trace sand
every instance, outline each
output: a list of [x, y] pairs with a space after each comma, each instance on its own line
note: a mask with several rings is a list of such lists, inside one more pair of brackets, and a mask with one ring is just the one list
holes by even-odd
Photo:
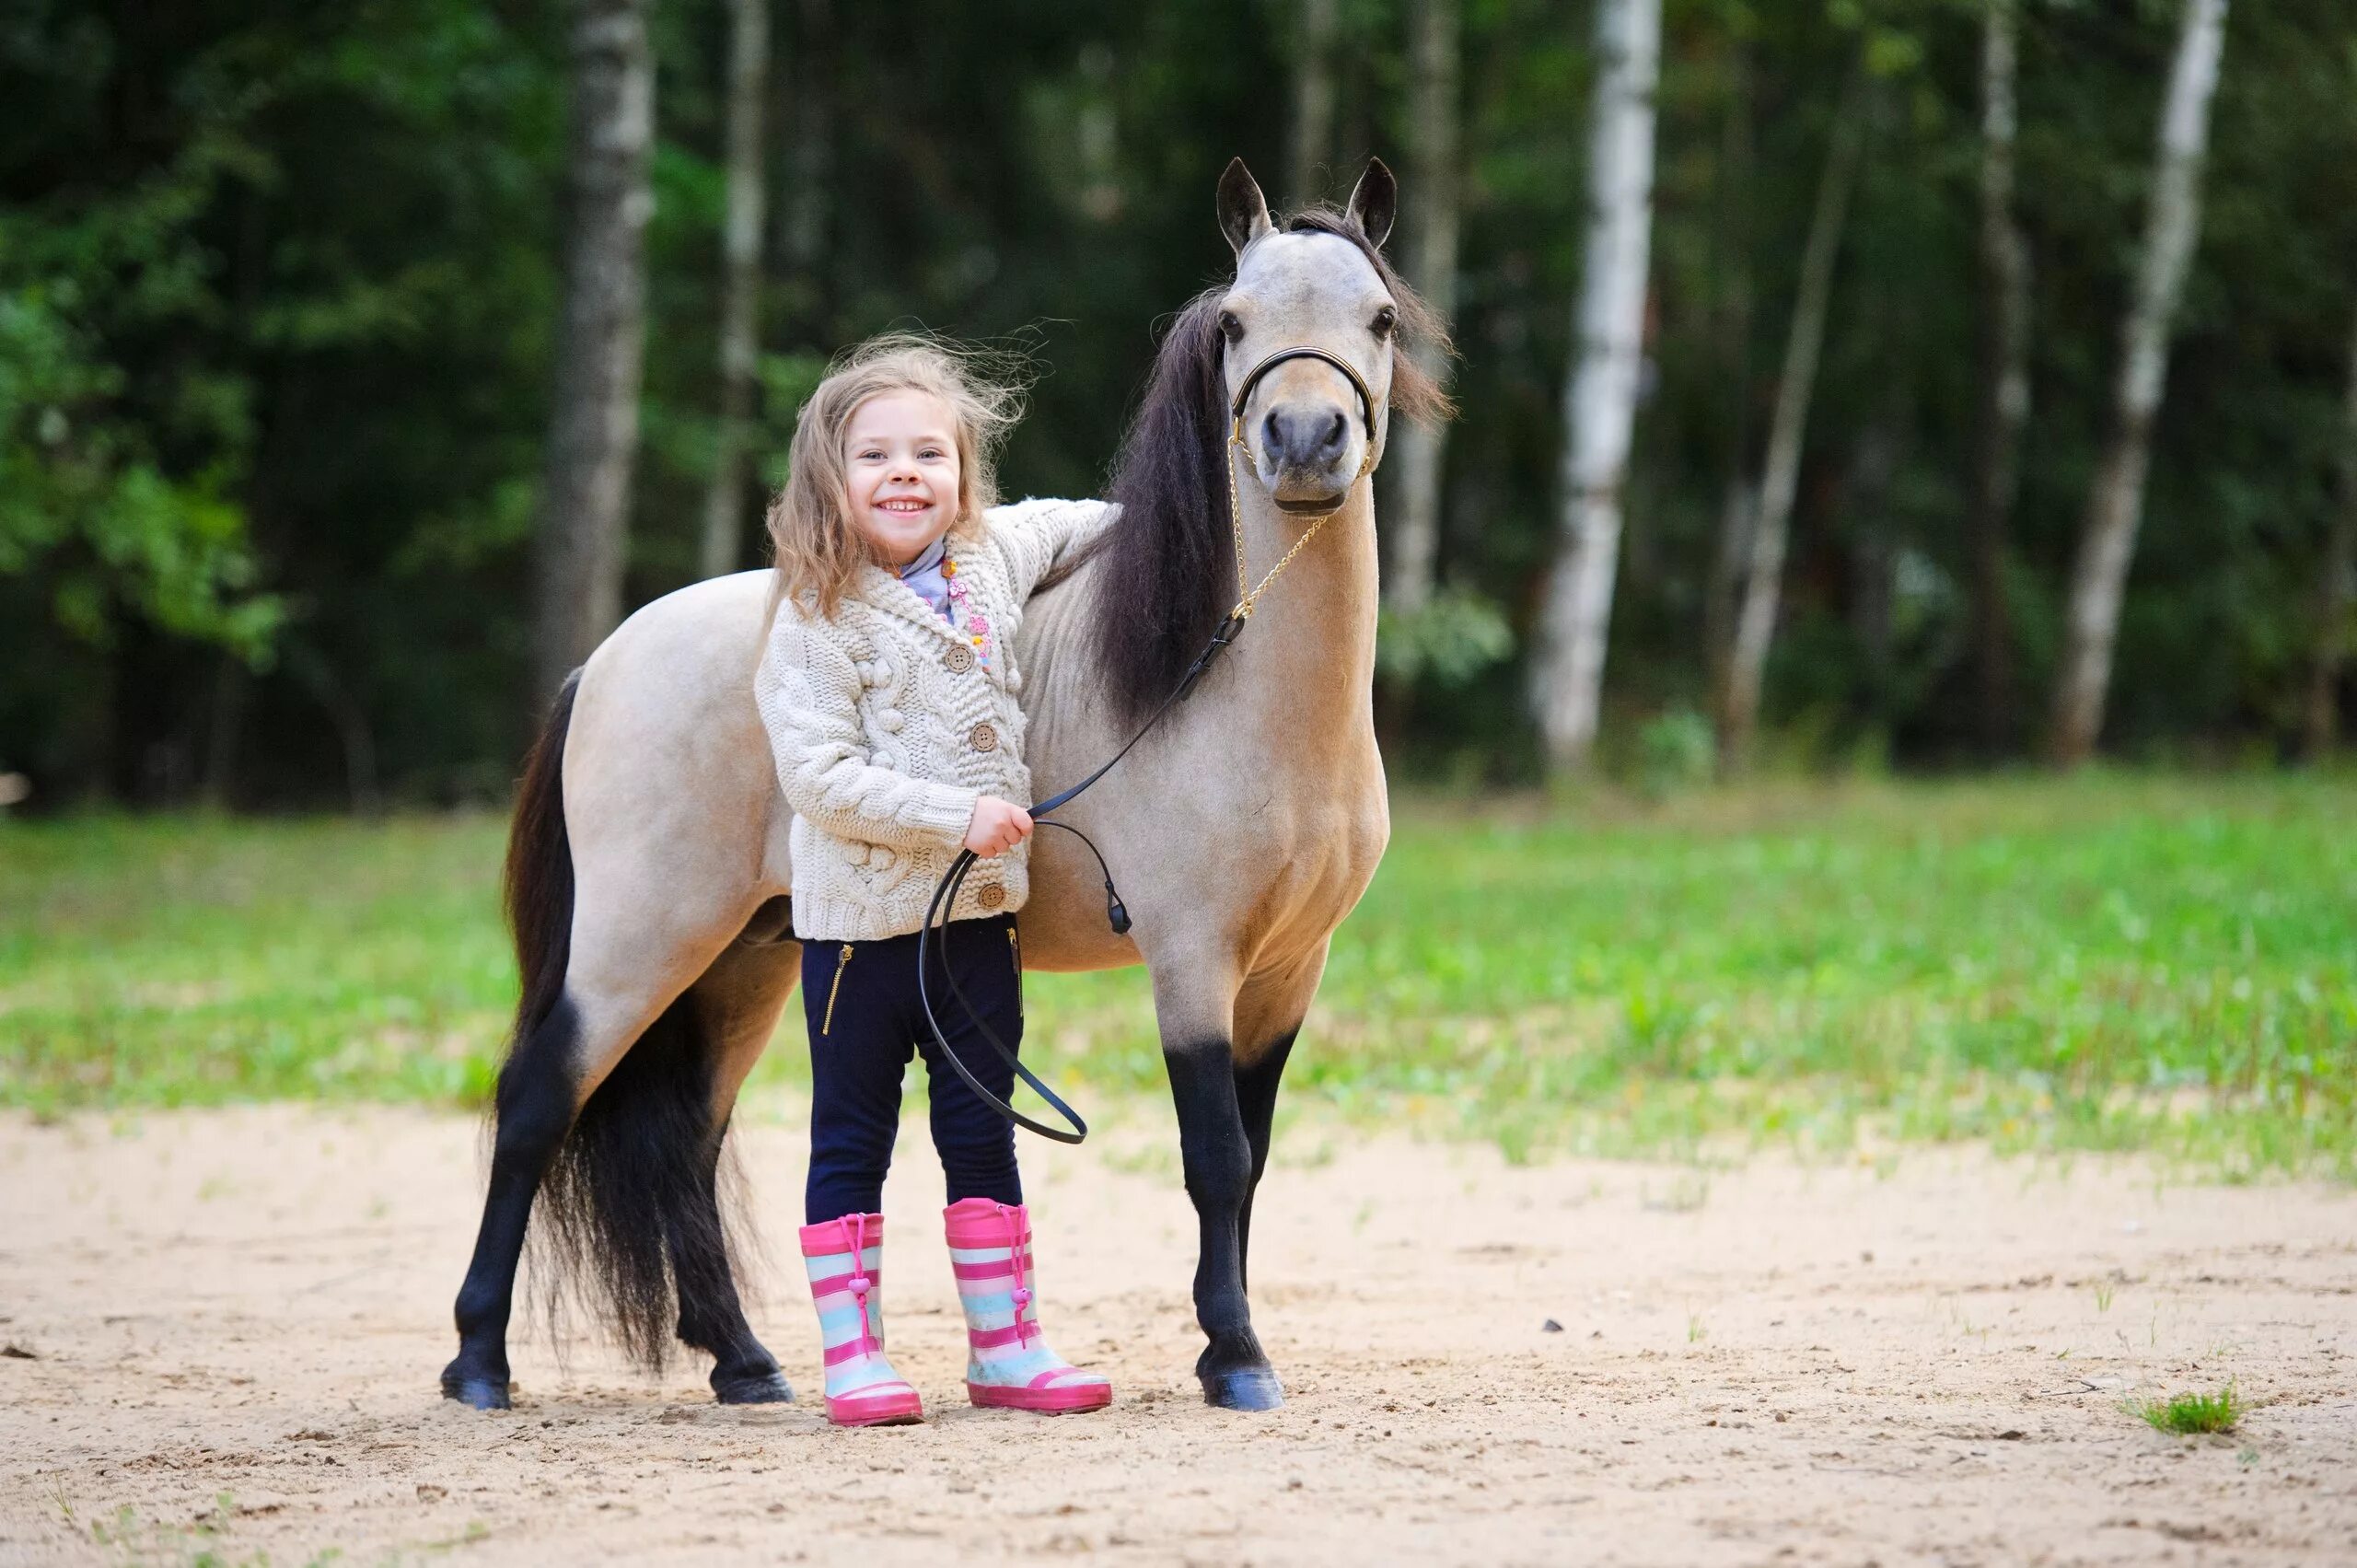
[[[754, 1318], [805, 1402], [723, 1411], [689, 1362], [650, 1382], [575, 1335], [562, 1366], [544, 1333], [516, 1347], [517, 1409], [485, 1416], [435, 1397], [480, 1191], [478, 1128], [466, 1119], [399, 1109], [274, 1107], [0, 1125], [0, 1562], [339, 1561], [940, 1562], [1086, 1553], [1138, 1563], [2357, 1563], [2357, 1197], [2338, 1187], [2183, 1185], [2131, 1159], [2033, 1164], [1945, 1149], [1814, 1168], [1764, 1156], [1730, 1171], [1584, 1161], [1510, 1168], [1484, 1149], [1380, 1137], [1309, 1121], [1283, 1128], [1255, 1224], [1257, 1323], [1291, 1391], [1282, 1411], [1245, 1416], [1202, 1407], [1191, 1377], [1193, 1229], [1166, 1118], [1145, 1109], [1082, 1151], [1027, 1148], [1051, 1338], [1118, 1385], [1109, 1411], [1055, 1420], [964, 1406], [961, 1331], [936, 1219], [938, 1175], [913, 1124], [886, 1203], [896, 1226], [887, 1311], [896, 1358], [933, 1411], [923, 1427], [836, 1433], [823, 1424], [809, 1309], [773, 1267]], [[738, 1137], [773, 1259], [788, 1256], [801, 1183], [796, 1107], [764, 1104]], [[2231, 1379], [2254, 1407], [2232, 1436], [2163, 1436], [2121, 1409], [2128, 1394], [2217, 1388]]]

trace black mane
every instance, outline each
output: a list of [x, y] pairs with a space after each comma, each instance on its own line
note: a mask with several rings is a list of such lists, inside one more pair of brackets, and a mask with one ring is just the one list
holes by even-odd
[[[1122, 508], [1120, 518], [1096, 541], [1089, 641], [1117, 716], [1139, 723], [1171, 693], [1234, 602], [1236, 576], [1225, 469], [1229, 419], [1217, 309], [1226, 284], [1201, 293], [1178, 313], [1163, 340], [1138, 410], [1116, 460], [1108, 497]], [[1396, 303], [1402, 351], [1423, 344], [1446, 353], [1446, 335], [1422, 301], [1399, 278], [1353, 219], [1331, 209], [1313, 208], [1290, 217], [1286, 231], [1325, 233], [1351, 241], [1365, 254]], [[1420, 422], [1446, 417], [1449, 401], [1408, 352], [1394, 356], [1391, 411]]]
[[1121, 516], [1098, 540], [1090, 618], [1097, 667], [1117, 714], [1128, 722], [1141, 720], [1169, 695], [1233, 601], [1236, 573], [1224, 466], [1227, 421], [1218, 307], [1225, 286], [1202, 293], [1178, 314], [1163, 340], [1140, 405], [1120, 451], [1107, 498], [1121, 506]]

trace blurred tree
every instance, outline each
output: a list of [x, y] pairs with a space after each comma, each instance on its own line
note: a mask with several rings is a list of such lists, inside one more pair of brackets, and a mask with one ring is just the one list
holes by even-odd
[[730, 17], [726, 134], [727, 192], [718, 362], [720, 398], [712, 477], [704, 505], [701, 568], [706, 578], [736, 571], [742, 558], [749, 417], [756, 387], [759, 357], [759, 293], [764, 215], [762, 109], [769, 70], [769, 0], [726, 0]]
[[2010, 747], [2014, 731], [2005, 570], [2008, 533], [2019, 480], [2019, 447], [2031, 405], [2028, 369], [2030, 282], [2027, 247], [2013, 207], [2017, 134], [2018, 0], [1983, 0], [1979, 232], [1980, 305], [1978, 326], [1980, 396], [1969, 483], [1969, 535], [1973, 662], [1980, 741], [1986, 755], [2000, 756]]
[[1338, 0], [1298, 0], [1297, 33], [1295, 41], [1292, 136], [1286, 169], [1286, 204], [1299, 208], [1323, 196], [1321, 175], [1333, 157], [1336, 108], [1336, 48], [1338, 37]]
[[2351, 640], [2350, 615], [2357, 572], [2357, 338], [2352, 336], [2347, 408], [2339, 473], [2339, 493], [2320, 572], [2313, 664], [2304, 723], [2304, 749], [2310, 761], [2322, 761], [2337, 741], [2341, 674]]
[[1753, 329], [1749, 207], [1752, 192], [1754, 140], [1748, 43], [1738, 38], [1728, 50], [1726, 91], [1722, 110], [1712, 205], [1710, 309], [1717, 345], [1713, 357], [1724, 386], [1717, 396], [1724, 429], [1716, 463], [1724, 485], [1703, 601], [1701, 627], [1709, 711], [1713, 715], [1724, 713], [1736, 606], [1756, 506], [1749, 473], [1749, 436], [1752, 396], [1749, 345]]
[[[1461, 193], [1459, 75], [1461, 51], [1460, 0], [1409, 0], [1411, 84], [1407, 133], [1410, 138], [1405, 209], [1408, 281], [1446, 321], [1454, 313]], [[1391, 436], [1399, 476], [1392, 500], [1392, 559], [1386, 587], [1387, 605], [1399, 616], [1422, 611], [1432, 593], [1443, 490], [1446, 426], [1401, 425]], [[1437, 378], [1446, 377], [1444, 355], [1428, 353], [1424, 368]]]
[[[787, 263], [799, 279], [813, 280], [820, 272], [829, 239], [828, 216], [832, 196], [835, 112], [833, 80], [837, 69], [832, 0], [797, 0], [798, 34], [792, 52], [791, 101], [783, 121], [790, 125], [789, 194], [785, 204], [783, 246]], [[805, 317], [819, 314], [824, 306], [815, 297], [801, 306]]]
[[1563, 394], [1563, 443], [1560, 479], [1561, 552], [1548, 588], [1544, 647], [1535, 698], [1550, 765], [1567, 772], [1586, 767], [1596, 732], [1606, 647], [1620, 548], [1624, 489], [1643, 353], [1652, 216], [1655, 91], [1660, 49], [1659, 0], [1600, 0], [1595, 27], [1598, 73], [1591, 108], [1590, 212], [1583, 281], [1576, 315], [1576, 358]]
[[575, 0], [571, 36], [574, 91], [564, 286], [539, 524], [538, 686], [551, 694], [620, 620], [633, 469], [638, 443], [645, 323], [644, 231], [655, 204], [646, 179], [654, 140], [654, 70], [643, 0]]
[[2218, 79], [2228, 0], [2186, 0], [2180, 39], [2161, 119], [2152, 200], [2132, 306], [2124, 322], [2111, 429], [2090, 495], [2079, 556], [2073, 576], [2063, 660], [2055, 691], [2051, 754], [2064, 767], [2082, 763], [2092, 754], [2101, 726], [2128, 572], [2142, 513], [2154, 418], [2165, 387], [2170, 327], [2199, 233], [2200, 211], [2200, 177], [2207, 143], [2210, 105]]
[[1854, 71], [1835, 120], [1805, 250], [1756, 504], [1752, 508], [1747, 553], [1719, 726], [1722, 761], [1738, 770], [1747, 763], [1758, 719], [1770, 642], [1777, 622], [1788, 534], [1815, 380], [1829, 315], [1834, 269], [1864, 146], [1871, 75], [1863, 64]]

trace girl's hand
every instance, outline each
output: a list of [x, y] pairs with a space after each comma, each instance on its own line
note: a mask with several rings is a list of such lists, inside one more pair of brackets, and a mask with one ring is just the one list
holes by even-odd
[[997, 797], [983, 795], [979, 800], [964, 841], [965, 846], [978, 855], [993, 858], [1031, 836], [1034, 820], [1025, 808]]

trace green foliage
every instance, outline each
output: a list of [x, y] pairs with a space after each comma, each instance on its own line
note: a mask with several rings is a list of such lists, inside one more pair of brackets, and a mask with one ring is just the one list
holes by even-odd
[[1638, 734], [1638, 784], [1642, 794], [1657, 800], [1709, 782], [1716, 768], [1716, 740], [1710, 720], [1689, 707], [1667, 712], [1646, 723]]
[[[243, 508], [235, 496], [253, 438], [243, 385], [194, 369], [162, 389], [151, 422], [126, 408], [127, 373], [107, 358], [103, 323], [110, 315], [154, 322], [182, 319], [198, 308], [203, 264], [185, 241], [189, 214], [223, 158], [202, 148], [151, 185], [65, 220], [40, 223], [0, 210], [0, 578], [41, 575], [58, 625], [90, 645], [109, 643], [119, 614], [135, 613], [180, 636], [226, 643], [251, 661], [265, 655], [283, 607], [273, 596], [251, 593], [256, 572]], [[192, 454], [184, 465], [167, 464], [166, 444]]]
[[1385, 680], [1405, 683], [1421, 679], [1442, 690], [1464, 686], [1511, 656], [1514, 633], [1495, 605], [1477, 593], [1454, 587], [1438, 591], [1419, 610], [1404, 612], [1386, 606], [1378, 614], [1377, 671]]
[[2188, 1435], [2230, 1433], [2235, 1429], [2247, 1408], [2231, 1382], [2222, 1389], [2212, 1394], [2181, 1393], [2165, 1400], [2152, 1398], [2131, 1399], [2126, 1402], [2127, 1411], [2163, 1434]]
[[[0, 765], [33, 778], [37, 809], [87, 796], [182, 804], [200, 785], [243, 803], [501, 798], [524, 736], [530, 553], [555, 319], [566, 92], [565, 8], [552, 0], [410, 0], [313, 7], [187, 0], [140, 17], [84, 0], [42, 0], [0, 28]], [[1848, 81], [1871, 83], [1867, 162], [1840, 254], [1766, 697], [1767, 718], [1825, 759], [1873, 753], [1905, 768], [1975, 755], [1964, 499], [1975, 459], [1980, 0], [1678, 0], [1665, 16], [1646, 368], [1606, 693], [1606, 751], [1647, 753], [1646, 724], [1706, 700], [1704, 615], [1728, 480], [1756, 476], [1817, 171]], [[1227, 262], [1207, 213], [1211, 180], [1238, 152], [1278, 191], [1286, 176], [1295, 28], [1253, 0], [1169, 6], [948, 8], [913, 30], [899, 8], [776, 6], [757, 471], [775, 482], [797, 403], [830, 354], [893, 324], [991, 339], [1032, 331], [1040, 378], [1004, 469], [1011, 494], [1098, 490], [1163, 318]], [[2214, 119], [2205, 225], [2176, 341], [2109, 707], [2111, 743], [2131, 757], [2266, 753], [2294, 730], [2341, 424], [2357, 207], [2357, 22], [2340, 0], [2236, 6]], [[1387, 685], [1425, 696], [1395, 714], [1394, 772], [1507, 782], [1536, 776], [1524, 661], [1553, 555], [1563, 387], [1584, 237], [1592, 11], [1534, 0], [1469, 0], [1464, 8], [1462, 241], [1441, 576], [1459, 587], [1380, 640]], [[2035, 2], [2022, 6], [2018, 208], [2033, 261], [2032, 420], [2006, 562], [2016, 751], [2038, 727], [2112, 377], [2177, 6]], [[651, 10], [659, 75], [644, 399], [626, 597], [634, 603], [681, 585], [694, 572], [715, 401], [723, 10], [699, 0]], [[1406, 0], [1342, 4], [1329, 196], [1370, 152], [1408, 167]], [[1409, 185], [1394, 253], [1404, 259], [1422, 192]], [[743, 561], [761, 560], [756, 501], [746, 499]]]
[[[1693, 794], [1651, 808], [1585, 797], [1576, 817], [1403, 799], [1383, 871], [1341, 933], [1286, 1087], [1346, 1114], [1489, 1138], [1510, 1151], [1684, 1152], [1758, 1144], [1835, 1156], [1857, 1140], [1987, 1138], [2001, 1149], [2143, 1148], [2234, 1179], [2279, 1170], [2357, 1175], [2357, 850], [2345, 830], [2357, 797], [2350, 777], [2202, 782], [2105, 775], [2083, 780]], [[515, 982], [494, 905], [501, 824], [466, 816], [377, 825], [115, 819], [0, 825], [0, 1103], [53, 1108], [321, 1095], [476, 1102], [487, 1092]], [[1159, 1098], [1164, 1073], [1142, 971], [1033, 978], [1026, 1058], [1099, 1096]], [[766, 1082], [806, 1078], [795, 1020], [758, 1071]]]

